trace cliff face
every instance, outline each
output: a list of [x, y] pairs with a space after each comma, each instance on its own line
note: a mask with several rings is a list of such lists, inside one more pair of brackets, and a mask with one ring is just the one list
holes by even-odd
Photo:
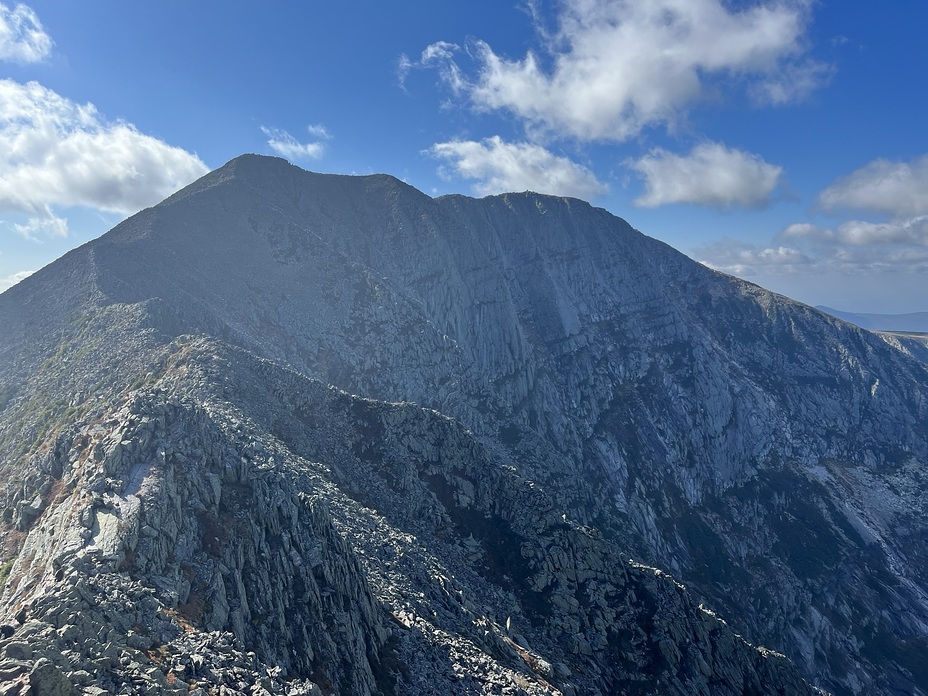
[[[431, 199], [392, 178], [317, 176], [269, 158], [243, 156], [0, 296], [0, 442], [7, 485], [5, 558], [14, 559], [2, 602], [16, 630], [10, 644], [32, 645], [61, 672], [192, 679], [288, 680], [288, 689], [418, 693], [443, 683], [442, 692], [477, 693], [506, 685], [532, 693], [802, 693], [808, 688], [786, 660], [748, 646], [735, 633], [786, 654], [806, 678], [836, 693], [924, 693], [928, 582], [923, 474], [928, 457], [928, 371], [912, 351], [744, 282], [712, 272], [583, 202], [529, 194]], [[72, 603], [125, 621], [60, 662]], [[203, 642], [201, 667], [181, 664], [190, 641]], [[106, 604], [115, 590], [134, 599], [135, 614]]]

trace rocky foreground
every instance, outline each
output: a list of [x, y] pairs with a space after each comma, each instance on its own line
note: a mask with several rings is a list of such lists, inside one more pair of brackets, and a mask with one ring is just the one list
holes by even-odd
[[924, 471], [928, 456], [928, 369], [911, 344], [868, 333], [737, 280], [713, 273], [579, 201], [524, 194], [483, 199], [429, 198], [389, 177], [329, 177], [302, 172], [276, 159], [241, 157], [0, 295], [0, 463], [4, 498], [0, 660], [0, 694], [35, 693], [684, 694], [928, 693], [928, 566]]
[[84, 693], [189, 691], [223, 685], [235, 693], [643, 693], [768, 693], [772, 683], [783, 693], [812, 693], [786, 658], [748, 645], [662, 572], [625, 560], [594, 530], [569, 521], [550, 498], [489, 452], [454, 421], [415, 406], [366, 401], [323, 386], [249, 355], [198, 339], [169, 346], [157, 381], [63, 433], [37, 466], [46, 471], [39, 521], [22, 544], [4, 599], [19, 610], [12, 635], [2, 643], [4, 667], [84, 687]]

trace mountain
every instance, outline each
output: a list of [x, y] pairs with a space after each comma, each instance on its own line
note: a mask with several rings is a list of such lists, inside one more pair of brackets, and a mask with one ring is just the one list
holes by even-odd
[[902, 314], [878, 314], [846, 312], [819, 305], [817, 309], [866, 329], [877, 331], [913, 333], [928, 333], [928, 312], [918, 312]]
[[244, 693], [508, 693], [789, 694], [928, 693], [928, 530], [924, 476], [928, 455], [928, 364], [884, 338], [743, 281], [711, 271], [583, 201], [531, 194], [433, 199], [389, 176], [352, 177], [312, 174], [273, 158], [242, 156], [0, 294], [0, 468], [4, 498], [1, 672], [49, 689], [136, 684], [139, 692], [224, 687]]

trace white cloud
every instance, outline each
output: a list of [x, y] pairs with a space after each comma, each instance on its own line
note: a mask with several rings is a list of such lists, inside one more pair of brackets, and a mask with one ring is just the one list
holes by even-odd
[[419, 65], [423, 67], [437, 67], [442, 78], [452, 89], [456, 93], [460, 93], [466, 86], [466, 81], [453, 59], [454, 54], [460, 49], [456, 44], [445, 42], [437, 42], [430, 45], [422, 52]]
[[928, 250], [923, 247], [873, 245], [875, 246], [835, 246], [825, 250], [821, 254], [820, 267], [830, 270], [838, 270], [844, 272], [876, 271], [886, 273], [907, 274], [928, 272]]
[[433, 68], [437, 69], [442, 80], [457, 94], [463, 91], [467, 86], [467, 82], [455, 61], [454, 56], [460, 49], [459, 45], [443, 41], [438, 41], [426, 47], [422, 52], [418, 61], [414, 61], [404, 54], [400, 56], [397, 69], [400, 86], [405, 89], [405, 81], [410, 71], [414, 69]]
[[51, 205], [81, 205], [112, 212], [131, 213], [155, 203], [205, 173], [207, 169], [199, 157], [140, 132], [129, 122], [106, 122], [92, 104], [77, 104], [35, 82], [23, 84], [5, 78], [0, 84], [0, 209], [21, 212], [48, 220]]
[[15, 232], [26, 239], [35, 240], [42, 238], [63, 238], [68, 236], [68, 227], [67, 220], [57, 216], [52, 213], [50, 208], [46, 208], [45, 215], [40, 217], [30, 217], [25, 224], [13, 224], [12, 226]]
[[[774, 239], [770, 249], [762, 249], [729, 241], [696, 250], [707, 265], [755, 280], [790, 294], [793, 287], [815, 288], [812, 296], [857, 296], [859, 301], [867, 303], [869, 294], [880, 294], [887, 306], [893, 305], [893, 288], [901, 295], [912, 295], [928, 278], [928, 201], [923, 193], [928, 190], [928, 154], [907, 163], [877, 160], [837, 181], [819, 195], [819, 207], [828, 210], [857, 209], [877, 215], [877, 220], [848, 219], [829, 225], [799, 222], [787, 226]], [[804, 272], [780, 281], [778, 277], [798, 269]]]
[[830, 226], [802, 222], [789, 225], [776, 236], [777, 241], [798, 246], [815, 259], [816, 268], [843, 273], [869, 271], [885, 273], [920, 274], [928, 271], [928, 189], [928, 154], [907, 163], [878, 159], [834, 183], [819, 194], [818, 205], [825, 210], [857, 209], [890, 218], [882, 220], [850, 219]]
[[4, 278], [0, 278], [0, 292], [1, 292], [11, 287], [35, 272], [33, 271], [27, 270], [18, 272]]
[[[849, 220], [832, 227], [827, 227], [805, 222], [792, 224], [780, 232], [774, 240], [796, 249], [810, 260], [811, 268], [817, 274], [859, 274], [872, 272], [906, 274], [920, 274], [928, 272], [928, 215], [885, 222], [874, 222], [859, 220]], [[754, 263], [746, 272], [770, 273], [770, 269]]]
[[35, 12], [29, 7], [23, 4], [16, 5], [12, 10], [0, 2], [0, 60], [12, 61], [22, 63], [32, 63], [40, 61], [50, 54], [53, 42], [50, 37], [44, 30]]
[[911, 217], [928, 214], [928, 153], [909, 163], [879, 159], [838, 180], [819, 194], [818, 203], [825, 210], [856, 209], [888, 214], [898, 218]]
[[798, 223], [787, 226], [778, 236], [782, 239], [818, 243], [855, 246], [894, 245], [905, 245], [928, 246], [928, 214], [905, 219], [874, 223], [869, 221], [855, 220], [846, 221], [833, 228], [819, 226], [807, 223]]
[[326, 128], [323, 124], [311, 124], [307, 126], [307, 131], [313, 136], [318, 138], [327, 139], [331, 139], [332, 136], [329, 134]]
[[826, 229], [811, 223], [793, 223], [785, 228], [778, 236], [785, 239], [791, 238], [805, 240], [815, 240], [827, 238], [831, 235], [831, 230]]
[[734, 206], [757, 207], [768, 203], [771, 195], [781, 181], [782, 168], [768, 163], [758, 156], [717, 143], [707, 142], [696, 146], [688, 155], [680, 156], [658, 148], [646, 156], [627, 163], [645, 179], [646, 193], [633, 201], [637, 206], [654, 207], [666, 204], [687, 203], [723, 208]]
[[[528, 123], [530, 132], [574, 137], [584, 140], [626, 140], [651, 123], [674, 124], [686, 107], [703, 97], [707, 86], [717, 86], [722, 79], [746, 86], [766, 101], [778, 103], [803, 96], [820, 84], [828, 69], [804, 59], [804, 41], [810, 13], [808, 0], [762, 0], [736, 11], [725, 0], [563, 0], [556, 33], [545, 35], [545, 57], [530, 52], [517, 61], [496, 54], [487, 43], [477, 42], [474, 49], [480, 68], [475, 80], [466, 80], [455, 61], [456, 45], [444, 43], [433, 44], [422, 54], [421, 65], [438, 65], [440, 73], [456, 92], [467, 92], [477, 109], [506, 110]], [[412, 65], [407, 59], [400, 72]]]
[[836, 239], [843, 243], [858, 246], [880, 244], [884, 245], [913, 244], [928, 246], [928, 215], [906, 219], [880, 223], [854, 220], [845, 222], [838, 226], [835, 232]]
[[702, 263], [717, 270], [739, 276], [751, 275], [759, 273], [774, 274], [791, 274], [807, 268], [814, 261], [799, 249], [783, 246], [761, 248], [745, 243], [728, 239], [695, 250], [695, 258]]
[[506, 143], [498, 135], [479, 142], [473, 141], [452, 141], [433, 145], [428, 152], [433, 156], [449, 163], [450, 168], [459, 176], [477, 181], [473, 188], [478, 195], [486, 195], [503, 192], [531, 190], [540, 193], [589, 199], [606, 192], [607, 187], [597, 179], [591, 171], [565, 157], [555, 155], [542, 147], [527, 143]]
[[[805, 240], [794, 239], [795, 245], [773, 245], [769, 247], [759, 247], [732, 240], [725, 240], [694, 250], [694, 258], [714, 269], [741, 277], [752, 278], [764, 284], [768, 279], [790, 275], [804, 278], [850, 276], [868, 280], [860, 282], [874, 282], [870, 273], [908, 275], [928, 273], [928, 245], [886, 245], [882, 244], [858, 245], [840, 243], [808, 245]], [[781, 290], [791, 294], [787, 288]]]
[[[288, 160], [315, 159], [321, 158], [325, 150], [325, 144], [318, 141], [302, 143], [284, 129], [269, 128], [262, 126], [261, 130], [268, 138], [267, 144], [275, 152]], [[323, 125], [311, 125], [306, 128], [310, 134], [317, 138], [329, 139], [331, 137]]]
[[829, 65], [812, 61], [803, 61], [782, 66], [782, 68], [751, 86], [749, 90], [752, 97], [761, 104], [782, 105], [799, 101], [806, 97], [819, 88], [830, 79], [834, 72], [834, 68]]

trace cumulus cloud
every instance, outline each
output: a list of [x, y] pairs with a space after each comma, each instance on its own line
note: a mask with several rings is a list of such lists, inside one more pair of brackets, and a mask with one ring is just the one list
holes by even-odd
[[478, 195], [488, 195], [501, 192], [530, 190], [540, 193], [589, 199], [606, 192], [607, 187], [597, 179], [591, 171], [565, 157], [556, 155], [541, 146], [528, 143], [506, 143], [498, 135], [481, 141], [452, 141], [433, 145], [428, 152], [433, 156], [448, 163], [444, 172], [446, 176], [452, 172], [467, 179], [477, 180], [473, 188]]
[[695, 258], [703, 264], [726, 273], [742, 276], [759, 273], [792, 274], [805, 269], [814, 262], [810, 257], [798, 249], [785, 246], [761, 247], [734, 240], [727, 239], [695, 250]]
[[593, 140], [625, 141], [653, 123], [673, 124], [685, 109], [722, 81], [744, 85], [765, 102], [780, 103], [801, 97], [819, 85], [829, 70], [805, 58], [805, 37], [810, 15], [808, 0], [760, 0], [738, 10], [722, 0], [562, 0], [557, 31], [544, 35], [545, 55], [530, 52], [523, 58], [514, 60], [497, 54], [487, 43], [477, 41], [472, 51], [479, 65], [475, 78], [466, 79], [456, 62], [454, 44], [433, 44], [424, 51], [420, 64], [439, 66], [440, 73], [456, 92], [466, 92], [478, 109], [506, 110], [526, 122], [531, 132]]
[[1, 292], [11, 287], [35, 272], [33, 271], [27, 270], [18, 272], [4, 278], [0, 278], [0, 292]]
[[799, 247], [816, 260], [818, 267], [845, 272], [866, 269], [884, 272], [921, 273], [928, 270], [928, 200], [924, 194], [928, 189], [928, 154], [909, 162], [895, 162], [881, 158], [838, 180], [818, 195], [818, 206], [827, 211], [857, 210], [876, 215], [876, 219], [847, 219], [837, 224], [825, 225], [802, 222], [789, 225], [778, 234], [774, 241]]
[[772, 194], [781, 182], [782, 168], [766, 162], [759, 156], [712, 142], [707, 142], [696, 146], [689, 154], [681, 156], [659, 148], [639, 159], [627, 163], [645, 179], [646, 193], [633, 201], [637, 206], [654, 207], [667, 204], [682, 203], [710, 206], [723, 209], [735, 206], [758, 207], [768, 203]]
[[[315, 159], [321, 158], [325, 150], [325, 144], [319, 140], [302, 143], [285, 130], [261, 126], [261, 130], [268, 138], [267, 144], [275, 152], [288, 160]], [[323, 125], [309, 125], [306, 130], [315, 138], [325, 140], [331, 137]]]
[[888, 214], [898, 218], [913, 217], [928, 214], [928, 153], [910, 162], [903, 162], [880, 159], [874, 161], [845, 177], [839, 179], [819, 194], [818, 205], [827, 210], [852, 209]]
[[29, 7], [23, 4], [16, 5], [12, 10], [4, 4], [0, 3], [0, 60], [11, 61], [21, 63], [32, 63], [42, 61], [51, 51], [53, 42], [42, 26], [35, 12]]
[[36, 218], [49, 219], [49, 205], [82, 205], [113, 212], [131, 213], [155, 203], [206, 172], [207, 168], [197, 156], [139, 132], [131, 123], [105, 121], [92, 104], [78, 104], [35, 82], [24, 84], [7, 79], [0, 81], [0, 209], [26, 213]]
[[[807, 221], [787, 225], [774, 239], [769, 250], [728, 242], [698, 250], [701, 260], [708, 265], [738, 275], [768, 278], [804, 264], [807, 278], [873, 277], [879, 274], [881, 284], [889, 283], [888, 287], [923, 282], [928, 269], [928, 201], [923, 193], [928, 190], [928, 154], [909, 162], [895, 162], [884, 159], [876, 160], [829, 186], [818, 197], [819, 207], [827, 211], [858, 210], [874, 215], [874, 219], [846, 219], [829, 224], [818, 224]], [[802, 261], [793, 264], [789, 259], [794, 256]]]

